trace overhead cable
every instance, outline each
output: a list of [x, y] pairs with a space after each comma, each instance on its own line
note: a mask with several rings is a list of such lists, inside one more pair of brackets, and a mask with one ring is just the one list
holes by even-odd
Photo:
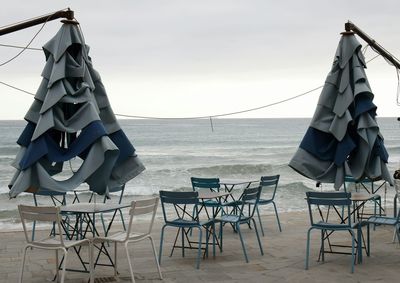
[[24, 46], [20, 52], [19, 52], [14, 56], [4, 62], [0, 64], [0, 67], [5, 65], [11, 62], [20, 56], [24, 51], [28, 49], [30, 45], [43, 29], [50, 18], [51, 18], [52, 14], [50, 14], [46, 20], [42, 25], [38, 31], [36, 32], [32, 38], [25, 47]]

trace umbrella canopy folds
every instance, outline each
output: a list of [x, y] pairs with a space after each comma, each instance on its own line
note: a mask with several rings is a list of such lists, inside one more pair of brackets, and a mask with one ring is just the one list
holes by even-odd
[[[17, 142], [21, 146], [13, 164], [17, 171], [10, 182], [10, 197], [16, 197], [19, 193], [27, 191], [34, 192], [40, 189], [44, 189], [63, 192], [73, 190], [83, 183], [87, 183], [92, 191], [102, 194], [107, 193], [107, 188], [122, 185], [139, 174], [145, 169], [135, 153], [135, 149], [120, 127], [112, 110], [104, 87], [98, 72], [94, 70], [91, 59], [88, 54], [89, 48], [84, 42], [83, 37], [77, 24], [71, 23], [64, 23], [56, 35], [48, 43], [43, 46], [46, 62], [42, 75], [42, 81], [38, 89], [33, 102], [25, 117], [27, 124]], [[63, 179], [57, 177], [70, 168], [63, 165], [73, 159], [81, 160], [79, 168]]]
[[319, 98], [318, 104], [310, 125], [297, 151], [289, 163], [291, 167], [299, 173], [313, 180], [326, 183], [334, 183], [334, 187], [338, 190], [344, 182], [345, 175], [350, 175], [356, 180], [367, 178], [374, 180], [385, 180], [392, 184], [392, 180], [387, 168], [388, 156], [376, 119], [376, 112], [377, 108], [373, 103], [373, 95], [365, 72], [366, 64], [361, 49], [361, 45], [352, 33], [343, 33], [337, 49], [332, 68], [328, 75]]

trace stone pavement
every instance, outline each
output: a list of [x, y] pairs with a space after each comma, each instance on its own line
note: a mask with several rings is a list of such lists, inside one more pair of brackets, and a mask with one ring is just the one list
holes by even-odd
[[[221, 254], [218, 250], [215, 258], [210, 257], [202, 260], [199, 271], [195, 267], [196, 252], [188, 250], [184, 259], [181, 255], [180, 250], [176, 250], [172, 257], [168, 257], [174, 235], [173, 230], [166, 230], [166, 238], [161, 265], [164, 281], [159, 280], [153, 258], [150, 243], [145, 241], [131, 245], [130, 249], [134, 265], [136, 282], [292, 282], [395, 282], [399, 281], [400, 249], [398, 245], [392, 243], [393, 229], [389, 227], [377, 227], [376, 231], [371, 230], [371, 238], [372, 252], [370, 257], [364, 257], [363, 263], [355, 265], [355, 274], [350, 274], [350, 256], [339, 254], [326, 254], [325, 263], [317, 262], [319, 245], [319, 232], [315, 231], [312, 237], [310, 259], [310, 270], [304, 270], [304, 264], [306, 240], [306, 234], [309, 224], [308, 214], [304, 213], [280, 213], [283, 232], [279, 232], [273, 215], [265, 215], [263, 218], [266, 235], [262, 239], [265, 254], [261, 257], [254, 231], [243, 227], [244, 237], [247, 245], [250, 262], [245, 262], [238, 235], [229, 228], [224, 229], [224, 250]], [[23, 232], [0, 232], [0, 283], [17, 282], [23, 248], [25, 242]], [[55, 266], [54, 252], [39, 250], [28, 250], [28, 255], [26, 267], [24, 274], [24, 282], [46, 282], [47, 278], [52, 278]], [[96, 282], [126, 282], [130, 282], [129, 271], [124, 251], [121, 246], [118, 251], [120, 278], [116, 281], [112, 276], [114, 271], [109, 267], [96, 267]], [[88, 275], [83, 273], [67, 272], [65, 282], [87, 282]], [[157, 219], [153, 232], [154, 238], [158, 247], [162, 219]], [[343, 232], [336, 235], [334, 241], [348, 244], [350, 238], [348, 233]], [[74, 268], [79, 268], [78, 260], [71, 251], [67, 267]]]

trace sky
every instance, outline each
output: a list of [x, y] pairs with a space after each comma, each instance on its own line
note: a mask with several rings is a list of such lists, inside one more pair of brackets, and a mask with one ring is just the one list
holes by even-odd
[[[64, 1], [43, 0], [29, 1], [16, 0], [3, 3], [0, 13], [0, 27], [69, 7], [74, 11], [89, 46], [94, 67], [100, 73], [113, 109], [116, 114], [153, 117], [181, 117], [208, 116], [234, 112], [271, 104], [300, 94], [323, 85], [332, 64], [334, 55], [346, 22], [350, 20], [395, 56], [400, 57], [400, 1], [346, 0], [275, 1], [269, 0], [148, 0], [83, 1], [79, 0]], [[378, 107], [378, 117], [400, 117], [399, 107], [396, 102], [398, 81], [395, 68], [380, 57], [367, 64], [367, 75], [375, 97], [374, 102]], [[34, 93], [38, 89], [45, 60], [44, 52], [27, 50], [16, 59], [0, 68], [0, 81]], [[245, 118], [312, 117], [321, 91], [316, 91], [285, 103], [239, 115], [233, 115], [228, 118]], [[22, 119], [33, 101], [33, 96], [0, 85], [0, 119]], [[0, 37], [0, 43], [26, 46], [42, 26], [37, 26]], [[30, 47], [40, 48], [53, 37], [61, 26], [60, 19], [47, 23], [32, 43]], [[19, 50], [0, 46], [0, 64], [14, 56]], [[365, 56], [367, 60], [375, 56], [373, 50], [367, 49]], [[359, 38], [360, 43], [365, 46], [365, 42]]]

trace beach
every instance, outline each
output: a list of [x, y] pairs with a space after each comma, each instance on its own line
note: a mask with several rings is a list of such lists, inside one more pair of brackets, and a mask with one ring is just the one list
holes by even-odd
[[[378, 226], [375, 231], [371, 228], [371, 253], [370, 258], [364, 255], [362, 264], [356, 264], [354, 273], [350, 273], [350, 256], [341, 254], [325, 254], [325, 263], [317, 262], [320, 243], [319, 239], [320, 233], [315, 230], [312, 234], [309, 270], [304, 270], [306, 242], [306, 233], [309, 226], [309, 220], [307, 212], [294, 212], [290, 213], [281, 213], [280, 217], [283, 231], [279, 232], [274, 215], [268, 214], [262, 216], [265, 234], [262, 240], [265, 256], [261, 256], [254, 231], [246, 227], [242, 229], [249, 257], [249, 263], [245, 262], [238, 235], [229, 228], [224, 229], [224, 249], [221, 254], [217, 248], [215, 259], [210, 255], [201, 261], [199, 270], [195, 269], [196, 250], [187, 250], [185, 258], [181, 256], [180, 250], [176, 250], [171, 258], [169, 254], [175, 234], [173, 230], [167, 229], [161, 265], [161, 269], [164, 277], [163, 281], [159, 280], [152, 253], [150, 243], [145, 241], [131, 245], [130, 250], [133, 261], [136, 282], [396, 282], [398, 278], [398, 269], [400, 262], [400, 249], [398, 244], [392, 243], [393, 227]], [[0, 283], [17, 282], [24, 242], [24, 233], [20, 231], [0, 232], [1, 239], [0, 245]], [[28, 250], [28, 257], [24, 277], [24, 282], [44, 282], [53, 275], [55, 262], [53, 252], [38, 250]], [[112, 267], [97, 267], [95, 272], [96, 282], [131, 282], [129, 276], [129, 269], [123, 247], [119, 246], [119, 281], [114, 281]], [[87, 282], [88, 274], [72, 272], [67, 272], [65, 282]], [[152, 233], [158, 251], [162, 220], [158, 215]], [[347, 232], [343, 232], [334, 237], [335, 242], [346, 244], [351, 243]], [[68, 262], [68, 268], [79, 267], [78, 260], [71, 255]], [[392, 213], [389, 208], [388, 213]]]

